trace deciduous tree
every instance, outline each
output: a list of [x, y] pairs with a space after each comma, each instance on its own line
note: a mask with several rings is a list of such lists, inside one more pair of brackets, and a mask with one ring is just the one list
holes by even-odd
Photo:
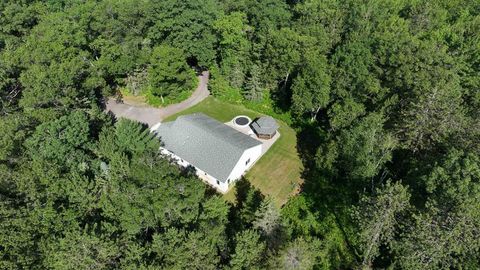
[[326, 107], [330, 100], [330, 85], [331, 79], [329, 73], [329, 67], [326, 59], [323, 55], [319, 55], [313, 52], [307, 52], [303, 58], [304, 65], [300, 69], [299, 73], [293, 81], [292, 90], [292, 111], [298, 115], [308, 114], [313, 122], [320, 109], [321, 109]]
[[163, 45], [153, 48], [152, 55], [150, 61], [150, 65], [148, 69], [148, 76], [152, 93], [157, 96], [161, 97], [170, 96], [175, 97], [181, 92], [191, 90], [194, 86], [196, 81], [195, 80], [194, 72], [187, 65], [185, 56], [181, 49]]

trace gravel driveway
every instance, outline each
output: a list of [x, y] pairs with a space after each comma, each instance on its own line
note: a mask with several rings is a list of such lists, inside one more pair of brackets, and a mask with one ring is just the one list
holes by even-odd
[[160, 108], [148, 107], [141, 107], [127, 104], [117, 103], [114, 98], [109, 98], [106, 104], [106, 111], [110, 111], [118, 118], [126, 118], [144, 123], [145, 123], [150, 127], [160, 122], [164, 119], [170, 116], [186, 109], [197, 104], [209, 96], [208, 86], [209, 72], [205, 70], [199, 77], [199, 83], [196, 89], [189, 98], [179, 103], [169, 105], [169, 106]]

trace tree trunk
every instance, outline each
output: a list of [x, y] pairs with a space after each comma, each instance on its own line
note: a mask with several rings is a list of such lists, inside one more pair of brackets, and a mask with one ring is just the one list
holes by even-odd
[[320, 105], [317, 109], [313, 110], [311, 114], [311, 118], [310, 121], [313, 122], [315, 121], [316, 116], [321, 108], [321, 107]]
[[289, 76], [289, 72], [287, 72], [287, 73], [284, 80], [284, 85], [283, 86], [285, 90], [286, 86]]

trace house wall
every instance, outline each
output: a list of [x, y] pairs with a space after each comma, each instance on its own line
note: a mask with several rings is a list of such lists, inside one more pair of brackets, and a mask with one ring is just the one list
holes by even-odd
[[[229, 184], [228, 181], [224, 182], [219, 181], [218, 180], [219, 184], [217, 184], [217, 179], [214, 177], [206, 173], [199, 168], [195, 167], [196, 171], [196, 175], [200, 178], [205, 182], [213, 187], [222, 193], [226, 193], [236, 180], [237, 180], [249, 169], [254, 165], [261, 155], [262, 151], [262, 145], [258, 145], [246, 150], [242, 155], [227, 179], [231, 179]], [[161, 147], [160, 149], [162, 154], [166, 155], [174, 159], [177, 164], [183, 167], [187, 167], [191, 164], [173, 153], [166, 149]], [[249, 158], [251, 160], [247, 165], [246, 162]]]
[[[206, 183], [210, 185], [219, 191], [223, 193], [227, 192], [229, 187], [228, 183], [223, 183], [220, 181], [218, 181], [221, 184], [217, 184], [217, 180], [216, 178], [208, 174], [200, 169], [196, 167], [195, 166], [196, 171], [196, 175]], [[172, 158], [179, 165], [183, 167], [186, 167], [192, 164], [184, 160], [178, 156], [166, 149], [161, 147], [160, 150], [161, 153]]]
[[[246, 171], [252, 167], [262, 154], [262, 145], [260, 144], [245, 151], [237, 163], [229, 176], [230, 181], [231, 183], [230, 185], [242, 176]], [[246, 162], [249, 158], [251, 160], [250, 161], [247, 165]]]
[[219, 184], [217, 184], [217, 180], [216, 178], [206, 173], [200, 169], [196, 168], [196, 172], [197, 176], [205, 182], [213, 187], [218, 191], [222, 193], [226, 193], [228, 190], [228, 184], [220, 181], [218, 181]]

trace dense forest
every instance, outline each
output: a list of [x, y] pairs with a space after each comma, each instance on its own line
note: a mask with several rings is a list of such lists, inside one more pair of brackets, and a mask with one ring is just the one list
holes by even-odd
[[[480, 269], [480, 2], [476, 0], [172, 0], [10, 0], [0, 2], [0, 269], [449, 269]], [[154, 103], [165, 97], [174, 99], [196, 85], [195, 71], [210, 70], [210, 90], [216, 98], [255, 109], [283, 120], [297, 131], [299, 154], [304, 165], [302, 191], [280, 208], [246, 181], [241, 181], [236, 204], [230, 204], [190, 173], [170, 164], [158, 153], [159, 142], [144, 125], [128, 120], [118, 120], [103, 111], [105, 99], [123, 88], [146, 88]]]

